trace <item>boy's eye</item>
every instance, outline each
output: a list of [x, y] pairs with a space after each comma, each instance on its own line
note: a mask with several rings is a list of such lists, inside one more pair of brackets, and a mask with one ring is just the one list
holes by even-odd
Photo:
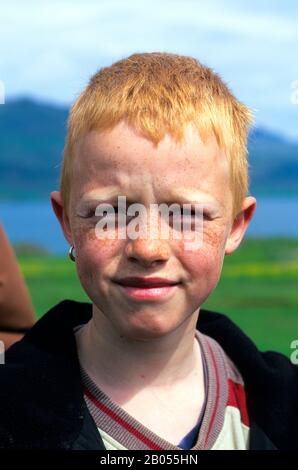
[[[109, 212], [105, 210], [104, 209], [103, 214], [96, 214], [96, 210], [97, 209], [93, 208], [89, 210], [84, 215], [81, 216], [85, 218], [96, 217], [100, 217], [104, 216], [104, 217], [113, 215], [113, 213], [109, 213]], [[114, 212], [114, 213], [118, 213], [118, 206], [113, 206]]]
[[180, 211], [179, 213], [175, 212], [172, 214], [171, 215], [175, 217], [178, 216], [179, 220], [182, 216], [182, 218], [192, 218], [196, 217], [199, 218], [201, 217], [208, 220], [211, 220], [211, 218], [210, 214], [206, 211], [203, 212], [203, 214], [200, 212], [196, 211], [193, 209], [190, 211]]

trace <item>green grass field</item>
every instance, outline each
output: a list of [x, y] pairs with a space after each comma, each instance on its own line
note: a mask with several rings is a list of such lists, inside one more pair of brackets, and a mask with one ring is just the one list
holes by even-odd
[[[263, 240], [254, 240], [248, 239], [243, 241], [242, 246], [233, 254], [226, 257], [220, 282], [204, 306], [226, 314], [238, 324], [257, 344], [263, 350], [271, 349], [280, 351], [290, 357], [291, 351], [290, 345], [293, 340], [298, 338], [298, 240], [277, 239]], [[61, 300], [66, 299], [89, 301], [78, 281], [74, 263], [70, 262], [66, 253], [65, 257], [18, 255], [20, 266], [26, 280], [38, 318], [42, 316], [48, 309]]]

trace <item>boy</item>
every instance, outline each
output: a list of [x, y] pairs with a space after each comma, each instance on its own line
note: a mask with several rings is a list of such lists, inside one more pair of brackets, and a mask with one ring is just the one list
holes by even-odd
[[[250, 340], [225, 316], [201, 309], [202, 304], [214, 289], [219, 279], [224, 258], [239, 246], [255, 210], [256, 199], [248, 195], [246, 140], [251, 118], [250, 111], [233, 96], [218, 75], [192, 58], [166, 53], [147, 53], [133, 55], [99, 71], [71, 108], [63, 165], [60, 191], [50, 193], [53, 208], [70, 246], [70, 257], [75, 263], [80, 282], [93, 304], [63, 301], [43, 317], [18, 345], [11, 348], [0, 387], [10, 392], [2, 414], [2, 447], [22, 448], [144, 450], [219, 449], [274, 449], [295, 448], [297, 443], [295, 396], [298, 384], [297, 368], [279, 353], [260, 353]], [[160, 234], [160, 228], [167, 229], [166, 237]], [[121, 197], [128, 205], [124, 212]], [[173, 214], [166, 210], [174, 205]], [[141, 216], [136, 219], [136, 207]]]

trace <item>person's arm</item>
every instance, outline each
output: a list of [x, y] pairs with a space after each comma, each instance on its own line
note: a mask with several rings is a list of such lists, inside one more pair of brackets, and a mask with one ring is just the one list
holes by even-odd
[[6, 235], [2, 226], [0, 224], [0, 338], [4, 343], [6, 348], [23, 336], [25, 330], [30, 328], [35, 323], [36, 319], [33, 307], [29, 293], [26, 287], [25, 281], [19, 268], [17, 260], [13, 249]]

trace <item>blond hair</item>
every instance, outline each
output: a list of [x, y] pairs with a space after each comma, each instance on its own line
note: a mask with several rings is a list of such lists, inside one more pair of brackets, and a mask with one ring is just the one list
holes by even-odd
[[248, 184], [247, 137], [252, 118], [251, 110], [236, 99], [220, 76], [194, 58], [170, 53], [153, 52], [151, 53], [136, 53], [100, 70], [92, 76], [87, 87], [79, 96], [71, 108], [68, 119], [68, 128], [64, 152], [60, 184], [60, 188], [64, 207], [68, 208], [72, 171], [73, 148], [80, 138], [93, 129], [104, 130], [112, 128], [123, 119], [143, 135], [157, 145], [167, 132], [178, 142], [183, 139], [185, 123], [193, 122], [203, 140], [214, 134], [219, 146], [226, 153], [230, 167], [230, 182], [233, 195], [233, 216], [240, 210], [242, 201], [248, 192]]

